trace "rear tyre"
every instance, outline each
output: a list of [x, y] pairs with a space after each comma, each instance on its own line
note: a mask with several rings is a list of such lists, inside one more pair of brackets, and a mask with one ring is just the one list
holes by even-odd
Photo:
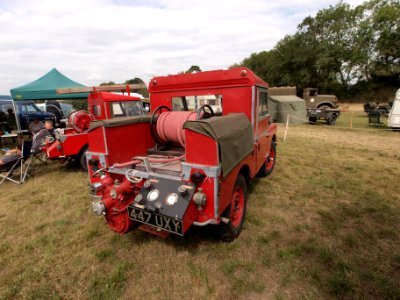
[[240, 234], [242, 230], [245, 218], [246, 213], [247, 195], [247, 187], [246, 182], [243, 175], [239, 174], [236, 180], [233, 190], [232, 194], [231, 203], [225, 211], [222, 216], [229, 219], [229, 223], [220, 222], [220, 239], [225, 242], [231, 242], [237, 238]]
[[86, 154], [88, 150], [88, 148], [87, 146], [83, 148], [78, 155], [78, 159], [79, 165], [83, 170], [87, 171], [88, 168], [86, 158]]
[[261, 177], [265, 177], [271, 174], [274, 168], [276, 160], [276, 142], [272, 140], [271, 145], [270, 151], [269, 153], [265, 160], [264, 164], [261, 167], [257, 174], [257, 176]]

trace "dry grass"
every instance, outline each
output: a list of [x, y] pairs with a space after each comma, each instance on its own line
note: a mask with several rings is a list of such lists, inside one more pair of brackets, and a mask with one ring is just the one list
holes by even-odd
[[[269, 178], [257, 179], [251, 184], [247, 218], [244, 230], [238, 240], [230, 244], [219, 243], [213, 236], [213, 227], [204, 229], [194, 228], [185, 238], [173, 237], [162, 239], [137, 230], [121, 237], [109, 231], [103, 220], [92, 213], [86, 174], [55, 163], [40, 168], [36, 174], [21, 186], [6, 183], [0, 187], [0, 299], [7, 299], [207, 299], [249, 299], [400, 298], [400, 187], [397, 183], [400, 172], [400, 133], [371, 128], [359, 121], [352, 123], [361, 125], [352, 130], [341, 128], [346, 121], [343, 114], [336, 127], [303, 125], [290, 127], [286, 142], [282, 141], [284, 126], [279, 127], [278, 161], [273, 175]], [[354, 113], [361, 120], [368, 122], [364, 115]]]

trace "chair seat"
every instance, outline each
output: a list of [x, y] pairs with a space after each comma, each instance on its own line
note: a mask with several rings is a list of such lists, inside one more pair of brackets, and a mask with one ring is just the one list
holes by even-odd
[[[21, 154], [17, 159], [6, 164], [0, 167], [0, 172], [5, 174], [0, 174], [0, 185], [6, 180], [10, 181], [14, 183], [20, 184], [24, 182], [31, 163], [32, 157], [31, 149], [32, 145], [32, 141], [24, 141], [22, 145]], [[18, 170], [19, 173], [18, 180], [13, 178], [13, 173]]]

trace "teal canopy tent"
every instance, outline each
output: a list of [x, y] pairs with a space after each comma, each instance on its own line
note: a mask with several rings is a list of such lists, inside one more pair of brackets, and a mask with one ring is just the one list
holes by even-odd
[[15, 100], [40, 100], [63, 99], [87, 99], [89, 93], [63, 94], [57, 94], [55, 89], [61, 88], [65, 88], [86, 87], [83, 85], [70, 79], [58, 71], [58, 70], [54, 68], [43, 76], [36, 80], [32, 82], [16, 88], [10, 90], [12, 98]]

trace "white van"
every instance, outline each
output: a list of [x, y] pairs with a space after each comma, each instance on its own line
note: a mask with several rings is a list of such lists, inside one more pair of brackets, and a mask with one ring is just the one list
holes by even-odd
[[400, 129], [400, 89], [396, 92], [392, 107], [389, 113], [388, 122], [388, 126], [392, 128], [399, 129]]

